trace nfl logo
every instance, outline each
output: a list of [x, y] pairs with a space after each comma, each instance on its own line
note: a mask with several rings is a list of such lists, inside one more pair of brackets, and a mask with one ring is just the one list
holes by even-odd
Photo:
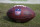
[[15, 11], [15, 15], [20, 15], [21, 13], [21, 9], [16, 9]]

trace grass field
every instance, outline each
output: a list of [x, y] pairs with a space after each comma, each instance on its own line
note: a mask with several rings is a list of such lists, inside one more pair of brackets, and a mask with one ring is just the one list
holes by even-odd
[[[32, 8], [32, 9], [35, 13], [36, 14], [35, 18], [34, 18], [28, 22], [24, 23], [16, 23], [12, 21], [12, 20], [8, 18], [6, 14], [8, 10], [14, 6], [14, 5], [18, 5], [16, 4], [6, 4], [0, 3], [0, 27], [40, 27], [40, 4], [21, 4], [22, 5], [28, 6], [28, 7]], [[20, 4], [19, 4], [19, 5], [20, 5]]]

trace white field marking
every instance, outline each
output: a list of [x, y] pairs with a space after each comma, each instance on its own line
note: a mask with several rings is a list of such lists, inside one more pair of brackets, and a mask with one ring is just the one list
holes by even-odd
[[40, 4], [40, 0], [33, 0], [21, 1], [16, 1], [4, 0], [0, 0], [0, 3], [14, 3], [18, 4], [16, 3], [21, 4], [19, 3], [24, 4]]

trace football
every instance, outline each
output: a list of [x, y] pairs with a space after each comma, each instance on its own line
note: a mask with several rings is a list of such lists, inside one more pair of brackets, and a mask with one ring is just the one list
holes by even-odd
[[35, 16], [35, 12], [30, 8], [26, 6], [22, 5], [14, 5], [13, 7], [8, 10], [7, 15], [7, 16], [16, 22], [27, 22], [34, 18]]

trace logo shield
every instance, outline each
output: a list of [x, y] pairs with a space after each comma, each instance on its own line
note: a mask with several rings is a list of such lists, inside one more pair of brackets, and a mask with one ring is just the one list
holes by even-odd
[[15, 11], [15, 15], [20, 15], [21, 13], [21, 9], [16, 9]]

